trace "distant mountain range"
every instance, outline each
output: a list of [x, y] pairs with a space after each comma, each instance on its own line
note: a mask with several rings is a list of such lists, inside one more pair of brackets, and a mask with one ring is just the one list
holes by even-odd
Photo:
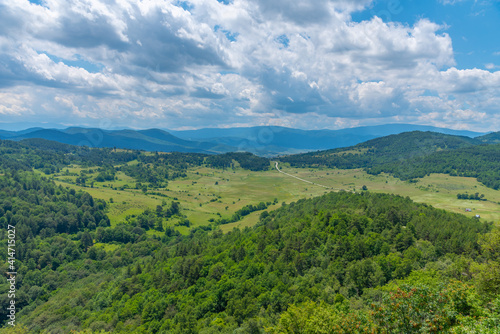
[[[218, 129], [220, 128], [179, 131], [154, 129], [144, 130], [105, 130], [94, 128], [86, 128], [74, 127], [63, 129], [46, 129], [38, 127], [17, 131], [0, 130], [0, 139], [19, 140], [34, 138], [41, 138], [67, 144], [94, 147], [112, 147], [153, 151], [164, 151], [193, 152], [213, 154], [235, 151], [246, 151], [262, 156], [271, 156], [352, 146], [365, 141], [389, 135], [412, 131], [429, 131], [473, 138], [482, 136], [484, 133], [406, 124], [386, 124], [388, 125], [369, 126], [337, 130], [303, 130], [281, 127], [269, 126]], [[498, 132], [481, 137], [482, 142], [494, 142], [500, 140]]]
[[165, 131], [157, 129], [141, 130], [104, 130], [93, 128], [78, 128], [75, 127], [62, 130], [56, 129], [49, 129], [33, 128], [21, 131], [6, 131], [0, 130], [0, 139], [7, 139], [17, 141], [25, 139], [40, 138], [72, 145], [94, 147], [111, 147], [152, 151], [156, 151], [173, 152], [171, 151], [214, 154], [225, 152], [235, 151], [236, 149], [223, 144], [200, 141], [195, 141], [185, 140], [172, 135]]
[[187, 140], [201, 140], [224, 144], [265, 156], [289, 153], [297, 153], [351, 146], [368, 140], [393, 134], [412, 131], [429, 131], [452, 135], [465, 136], [473, 138], [485, 134], [471, 131], [453, 130], [428, 126], [405, 124], [387, 124], [376, 126], [368, 126], [335, 130], [304, 130], [273, 126], [262, 126], [243, 128], [230, 128], [224, 129], [214, 128], [180, 131], [168, 131], [174, 135]]

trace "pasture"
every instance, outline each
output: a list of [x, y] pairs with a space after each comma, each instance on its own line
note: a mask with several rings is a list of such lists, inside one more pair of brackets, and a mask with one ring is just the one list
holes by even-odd
[[[190, 222], [192, 227], [207, 225], [221, 218], [229, 219], [236, 211], [249, 204], [256, 205], [260, 202], [273, 202], [277, 199], [277, 204], [269, 206], [267, 210], [271, 211], [286, 203], [320, 195], [330, 191], [362, 191], [364, 185], [370, 192], [380, 192], [408, 196], [416, 202], [426, 203], [438, 208], [471, 216], [480, 215], [482, 219], [500, 223], [500, 192], [486, 187], [479, 183], [473, 178], [457, 177], [441, 174], [433, 174], [413, 183], [400, 180], [384, 174], [370, 175], [360, 169], [344, 170], [321, 168], [292, 168], [284, 164], [279, 164], [281, 170], [302, 179], [330, 187], [328, 189], [301, 181], [273, 170], [254, 172], [238, 168], [225, 170], [205, 167], [189, 168], [186, 177], [169, 181], [168, 187], [150, 190], [145, 193], [136, 187], [137, 181], [121, 172], [117, 172], [114, 181], [94, 182], [93, 187], [77, 185], [74, 179], [84, 170], [78, 166], [68, 168], [69, 176], [66, 171], [51, 176], [57, 184], [89, 192], [93, 197], [106, 200], [112, 226], [124, 221], [127, 216], [136, 216], [148, 208], [154, 211], [158, 205], [177, 201], [181, 204], [182, 212]], [[236, 227], [242, 228], [256, 224], [262, 211], [257, 211], [243, 217], [240, 221], [220, 226], [226, 233]], [[463, 200], [457, 199], [456, 194], [466, 192], [483, 194], [487, 201]], [[164, 226], [174, 226], [178, 219], [172, 217], [164, 222]], [[189, 233], [189, 227], [177, 226], [177, 230], [184, 234]], [[97, 171], [86, 172], [89, 177], [96, 177]], [[465, 212], [466, 207], [472, 212]], [[161, 232], [149, 231], [156, 234]]]

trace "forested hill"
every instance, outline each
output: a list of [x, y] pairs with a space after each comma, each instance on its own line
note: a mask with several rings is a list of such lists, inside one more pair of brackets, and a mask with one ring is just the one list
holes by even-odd
[[[499, 252], [488, 253], [498, 240], [479, 243], [480, 236], [491, 229], [489, 224], [415, 203], [406, 198], [390, 195], [365, 193], [355, 194], [340, 192], [290, 204], [270, 213], [264, 212], [257, 227], [222, 235], [218, 230], [210, 234], [201, 230], [184, 237], [173, 235], [168, 230], [162, 238], [148, 236], [137, 226], [130, 232], [123, 226], [102, 228], [89, 234], [98, 241], [104, 235], [134, 235], [125, 242], [116, 242], [112, 252], [95, 246], [81, 248], [71, 257], [61, 255], [58, 266], [30, 263], [33, 253], [22, 262], [26, 306], [18, 313], [20, 322], [28, 326], [29, 333], [39, 333], [42, 329], [54, 334], [76, 328], [118, 333], [312, 333], [335, 328], [338, 333], [383, 332], [388, 320], [393, 318], [394, 333], [409, 333], [401, 310], [397, 309], [390, 294], [381, 290], [369, 290], [382, 286], [395, 279], [404, 279], [411, 275], [409, 291], [418, 291], [418, 296], [402, 298], [422, 308], [411, 318], [418, 333], [429, 332], [428, 328], [457, 329], [467, 326], [482, 330], [496, 328], [495, 313], [484, 307], [498, 292], [498, 285], [492, 284], [484, 265], [495, 265]], [[59, 248], [78, 243], [67, 238], [51, 245], [52, 254], [58, 254]], [[475, 282], [480, 286], [477, 291], [466, 283], [454, 282], [454, 278]], [[317, 320], [311, 308], [325, 313]], [[43, 235], [34, 240], [44, 245]], [[476, 272], [469, 269], [476, 262]], [[386, 290], [399, 291], [394, 286]]]
[[[127, 203], [116, 196], [128, 190], [116, 187], [117, 175], [130, 178], [138, 185], [128, 193], [127, 201], [161, 196], [169, 181], [194, 184], [183, 178], [190, 167], [192, 172], [210, 168], [262, 170], [270, 167], [268, 160], [248, 153], [230, 153], [217, 156], [191, 153], [163, 153], [82, 148], [41, 140], [0, 141], [0, 271], [9, 272], [8, 256], [15, 256], [16, 282], [16, 333], [154, 333], [202, 334], [217, 333], [385, 333], [389, 323], [392, 333], [417, 333], [446, 332], [455, 333], [494, 332], [500, 325], [500, 233], [490, 223], [415, 203], [408, 198], [384, 194], [338, 192], [283, 205], [272, 212], [264, 211], [272, 203], [259, 205], [260, 218], [254, 227], [222, 234], [221, 220], [182, 230], [189, 222], [182, 214], [182, 204], [173, 197], [162, 197], [144, 210], [111, 223], [112, 205]], [[10, 301], [8, 280], [0, 280], [0, 326], [6, 325]], [[15, 253], [8, 249], [8, 228], [15, 229]], [[237, 217], [256, 207], [246, 205], [232, 214]], [[74, 177], [67, 183], [57, 180], [55, 174], [68, 176]], [[101, 191], [107, 201], [91, 197]], [[12, 329], [0, 329], [0, 334], [11, 333]], [[442, 153], [471, 149], [464, 147]], [[244, 199], [244, 188], [237, 195]], [[410, 305], [415, 312], [407, 314]]]
[[[179, 171], [185, 170], [189, 166], [200, 166], [205, 164], [212, 167], [228, 168], [236, 164], [245, 169], [257, 171], [269, 169], [270, 164], [267, 158], [259, 157], [247, 152], [238, 152], [214, 155], [198, 153], [173, 152], [165, 154], [152, 153], [136, 150], [118, 150], [110, 148], [93, 148], [70, 145], [48, 140], [35, 138], [37, 139], [25, 139], [18, 142], [7, 140], [0, 140], [0, 169], [4, 167], [15, 168], [23, 170], [39, 169], [48, 173], [57, 171], [62, 168], [71, 164], [77, 164], [83, 166], [97, 166], [111, 168], [115, 165], [121, 165], [136, 160], [141, 163], [140, 167], [149, 164], [152, 168], [148, 171], [141, 171], [147, 173], [158, 174], [158, 168]], [[137, 168], [128, 166], [124, 169], [135, 176], [139, 171], [131, 172]]]
[[484, 143], [492, 144], [496, 143], [500, 143], [500, 131], [498, 132], [494, 132], [483, 136], [477, 137], [475, 138], [478, 140]]
[[[63, 129], [44, 129], [39, 127], [27, 129], [20, 131], [8, 131], [0, 130], [0, 139], [19, 140], [29, 138], [42, 138], [62, 142], [67, 144], [84, 145], [94, 147], [116, 147], [126, 149], [141, 149], [149, 151], [212, 153], [210, 154], [231, 152], [241, 149], [263, 156], [269, 157], [281, 154], [301, 152], [351, 146], [373, 138], [415, 130], [428, 131], [473, 137], [483, 135], [481, 133], [407, 124], [385, 124], [387, 125], [368, 126], [335, 130], [304, 130], [273, 126], [242, 127], [234, 128], [219, 128], [177, 131], [156, 129], [142, 130], [107, 130], [95, 128], [84, 128], [74, 127]], [[22, 124], [13, 124], [11, 128], [17, 128]]]
[[170, 151], [214, 154], [237, 150], [237, 148], [222, 144], [199, 141], [192, 141], [179, 138], [165, 131], [159, 129], [139, 130], [108, 130], [80, 128], [76, 128], [58, 129], [46, 129], [36, 128], [18, 132], [14, 132], [0, 131], [0, 138], [18, 141], [25, 139], [32, 139], [39, 138], [78, 146], [101, 147], [116, 147], [126, 149], [130, 149], [172, 152]]
[[[53, 280], [54, 276], [60, 266], [65, 266], [66, 274], [66, 282], [80, 278], [89, 274], [71, 269], [67, 264], [81, 258], [92, 242], [92, 234], [96, 229], [110, 226], [110, 221], [105, 213], [106, 201], [93, 199], [87, 192], [56, 186], [53, 182], [30, 171], [19, 170], [16, 165], [12, 166], [2, 164], [0, 179], [0, 218], [1, 260], [0, 269], [2, 273], [16, 271], [16, 306], [18, 311], [34, 302], [40, 297], [39, 302], [43, 301], [59, 287], [61, 283]], [[6, 286], [6, 280], [2, 280], [0, 300], [1, 305], [0, 320], [2, 324], [9, 320], [7, 307], [9, 302]], [[15, 232], [15, 243], [7, 242], [7, 230]], [[16, 258], [13, 262], [7, 260], [7, 254]], [[15, 270], [8, 270], [9, 263], [15, 265]], [[7, 251], [7, 245], [15, 250]]]
[[382, 172], [390, 173], [403, 180], [409, 180], [423, 177], [432, 173], [445, 173], [454, 176], [458, 176], [475, 177], [480, 182], [487, 186], [496, 190], [500, 190], [500, 144], [491, 144], [462, 148], [454, 150], [439, 151], [426, 156], [412, 158], [402, 162], [397, 162], [375, 165], [367, 169], [368, 173], [373, 174], [378, 174]]
[[442, 150], [448, 150], [478, 145], [483, 142], [467, 137], [448, 135], [431, 132], [426, 132], [415, 131], [382, 137], [367, 141], [350, 147], [285, 156], [279, 159], [296, 166], [319, 165], [342, 168], [343, 167], [356, 166], [355, 168], [370, 166], [374, 164], [379, 164], [406, 159], [417, 156], [424, 156]]
[[390, 157], [394, 154], [424, 155], [441, 150], [448, 150], [472, 146], [480, 144], [480, 141], [469, 137], [450, 135], [432, 132], [412, 131], [414, 132], [406, 132], [401, 134], [382, 137], [371, 140], [358, 144], [357, 147], [375, 150], [378, 153]]
[[289, 163], [293, 166], [300, 167], [308, 167], [323, 166], [331, 168], [363, 168], [370, 173], [375, 174], [383, 172], [390, 173], [399, 178], [406, 180], [422, 177], [431, 173], [447, 173], [452, 175], [476, 177], [487, 186], [496, 189], [500, 188], [500, 163], [500, 144], [485, 144], [484, 141], [492, 141], [486, 136], [473, 139], [467, 137], [447, 135], [437, 133], [415, 131], [375, 139], [347, 148], [323, 151], [280, 157], [280, 161]]

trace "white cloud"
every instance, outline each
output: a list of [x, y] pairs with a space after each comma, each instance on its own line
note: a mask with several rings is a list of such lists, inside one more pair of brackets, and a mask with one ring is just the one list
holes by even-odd
[[500, 67], [499, 65], [496, 65], [492, 63], [487, 63], [486, 65], [485, 63], [485, 68], [489, 70], [499, 69]]
[[[331, 127], [361, 125], [371, 122], [402, 121], [426, 122], [430, 124], [480, 121], [486, 124], [498, 124], [496, 108], [500, 94], [500, 74], [494, 64], [486, 64], [484, 69], [456, 69], [451, 39], [445, 27], [423, 18], [412, 26], [384, 21], [377, 17], [359, 23], [351, 21], [351, 14], [370, 5], [372, 0], [347, 1], [343, 0], [293, 1], [235, 0], [227, 5], [214, 0], [189, 0], [187, 11], [174, 0], [151, 0], [139, 2], [128, 0], [109, 2], [93, 0], [46, 0], [43, 7], [24, 0], [0, 0], [0, 93], [11, 97], [0, 100], [0, 112], [4, 115], [56, 120], [62, 123], [93, 124], [91, 119], [107, 118], [117, 125], [143, 127], [162, 126], [167, 128], [221, 126], [232, 124], [284, 124], [301, 127]], [[426, 90], [436, 91], [436, 96], [422, 96]], [[95, 64], [99, 70], [91, 70], [88, 64]], [[443, 0], [446, 5], [456, 1]]]
[[8, 92], [3, 92], [5, 93], [0, 92], [0, 115], [9, 116], [19, 116], [25, 114], [29, 112], [28, 108], [26, 108], [26, 103], [31, 99], [30, 95], [26, 93]]

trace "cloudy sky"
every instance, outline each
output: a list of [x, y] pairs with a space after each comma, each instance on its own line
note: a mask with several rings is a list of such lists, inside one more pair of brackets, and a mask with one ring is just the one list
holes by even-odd
[[263, 125], [279, 125], [306, 129], [337, 128], [392, 123], [409, 123], [481, 131], [499, 131], [500, 125], [500, 0], [193, 0], [107, 0], [0, 0], [0, 123], [23, 122], [114, 128], [118, 127], [182, 129]]

